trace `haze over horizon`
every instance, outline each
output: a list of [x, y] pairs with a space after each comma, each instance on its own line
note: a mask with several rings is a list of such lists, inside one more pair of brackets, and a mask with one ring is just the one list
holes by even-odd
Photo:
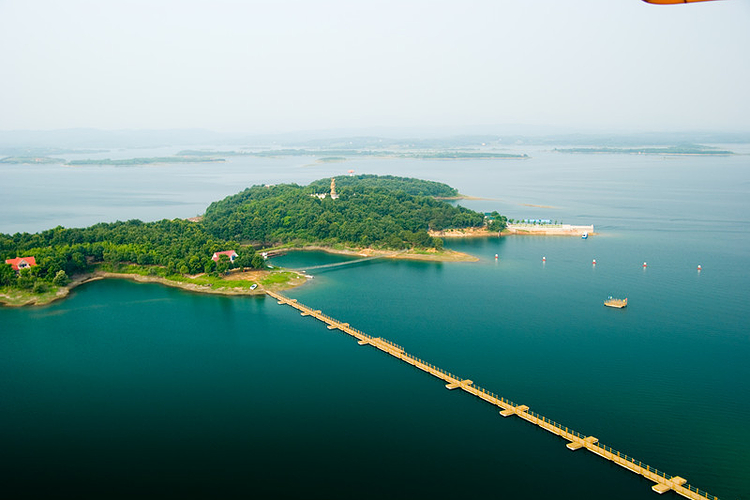
[[108, 129], [195, 129], [262, 134], [304, 131], [393, 129], [476, 130], [523, 123], [525, 127], [564, 131], [611, 132], [695, 130], [750, 131], [750, 60], [742, 54], [750, 44], [750, 0], [732, 0], [673, 6], [654, 6], [638, 0], [567, 0], [435, 2], [251, 1], [72, 1], [62, 3], [49, 0], [16, 3], [0, 0], [0, 54], [6, 77], [0, 80], [0, 130]]

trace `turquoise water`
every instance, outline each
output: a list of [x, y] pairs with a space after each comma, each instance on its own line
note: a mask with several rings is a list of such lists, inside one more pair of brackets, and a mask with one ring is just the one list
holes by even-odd
[[[4, 451], [0, 466], [6, 488], [30, 497], [243, 496], [334, 498], [526, 496], [532, 498], [655, 498], [651, 483], [584, 451], [570, 452], [559, 438], [512, 417], [503, 420], [492, 407], [464, 394], [445, 390], [439, 381], [271, 300], [204, 296], [152, 285], [103, 280], [79, 288], [67, 300], [37, 309], [0, 309], [0, 443]], [[750, 432], [745, 422], [750, 409], [750, 260], [747, 211], [750, 187], [747, 157], [667, 160], [621, 156], [573, 157], [541, 152], [525, 162], [467, 162], [458, 174], [454, 162], [358, 162], [357, 169], [433, 178], [455, 184], [462, 192], [494, 199], [464, 202], [479, 209], [499, 209], [513, 217], [542, 216], [574, 223], [594, 223], [600, 235], [589, 238], [515, 237], [451, 241], [448, 246], [480, 257], [477, 263], [433, 263], [378, 260], [315, 272], [313, 281], [287, 294], [369, 333], [389, 339], [414, 354], [546, 416], [725, 499], [750, 498]], [[274, 264], [299, 268], [349, 259], [318, 253], [291, 253], [273, 260]], [[628, 296], [629, 308], [620, 311], [601, 306], [607, 295]], [[279, 178], [305, 168], [280, 164]]]

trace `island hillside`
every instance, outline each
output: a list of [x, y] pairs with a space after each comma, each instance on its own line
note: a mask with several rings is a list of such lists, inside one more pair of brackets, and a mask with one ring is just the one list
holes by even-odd
[[[346, 245], [390, 249], [427, 248], [442, 249], [442, 240], [430, 236], [428, 231], [483, 226], [486, 220], [483, 214], [436, 199], [436, 197], [458, 197], [458, 191], [442, 183], [416, 179], [387, 176], [359, 175], [335, 177], [334, 193], [331, 197], [331, 179], [323, 179], [304, 186], [289, 184], [270, 186], [254, 186], [238, 194], [211, 204], [206, 211], [203, 223], [208, 232], [218, 238], [246, 241], [267, 246], [293, 244]], [[502, 229], [504, 219], [497, 221], [491, 229], [497, 231]]]
[[459, 196], [456, 190], [442, 183], [389, 176], [336, 177], [333, 191], [330, 179], [323, 179], [304, 186], [295, 185], [255, 186], [211, 204], [202, 219], [144, 222], [137, 220], [98, 224], [85, 228], [56, 228], [36, 233], [0, 234], [0, 302], [11, 305], [48, 302], [65, 295], [71, 287], [94, 277], [133, 276], [199, 291], [218, 293], [261, 293], [264, 287], [283, 288], [305, 282], [295, 273], [268, 268], [263, 257], [253, 247], [316, 245], [320, 247], [343, 246], [356, 249], [430, 251], [435, 256], [442, 247], [442, 240], [429, 235], [427, 231], [479, 227], [499, 231], [504, 227], [505, 217], [496, 217], [486, 225], [484, 215], [434, 198]]

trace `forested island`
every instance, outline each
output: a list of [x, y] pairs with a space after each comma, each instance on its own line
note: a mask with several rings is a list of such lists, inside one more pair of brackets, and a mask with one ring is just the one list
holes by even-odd
[[325, 248], [411, 252], [417, 254], [428, 252], [434, 257], [442, 252], [443, 240], [430, 236], [429, 231], [466, 228], [483, 228], [489, 231], [501, 231], [507, 220], [501, 216], [486, 220], [484, 215], [435, 198], [459, 196], [457, 190], [441, 183], [400, 177], [359, 175], [336, 177], [333, 191], [330, 179], [323, 179], [304, 186], [293, 184], [255, 186], [211, 204], [201, 220], [194, 222], [178, 219], [152, 222], [130, 221], [98, 224], [85, 228], [56, 228], [37, 233], [0, 234], [0, 302], [9, 305], [45, 303], [65, 295], [70, 286], [98, 276], [138, 276], [197, 291], [220, 293], [246, 293], [266, 287], [295, 285], [305, 280], [295, 273], [282, 270], [268, 270], [264, 259], [254, 248], [317, 246]]
[[[331, 180], [327, 179], [316, 181], [305, 187], [292, 184], [270, 186], [255, 186], [235, 195], [211, 204], [206, 211], [203, 223], [208, 231], [219, 237], [264, 244], [318, 244], [329, 245], [342, 244], [390, 249], [425, 248], [442, 249], [442, 240], [428, 236], [428, 231], [455, 228], [479, 227], [484, 225], [484, 215], [459, 206], [455, 206], [434, 198], [458, 196], [458, 191], [442, 183], [389, 176], [360, 175], [335, 177], [337, 199], [325, 194], [330, 191]], [[499, 232], [504, 226], [502, 220], [496, 220], [490, 230]]]

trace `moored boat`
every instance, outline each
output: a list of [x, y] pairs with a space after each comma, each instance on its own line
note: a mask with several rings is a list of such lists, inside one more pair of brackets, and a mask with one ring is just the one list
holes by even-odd
[[610, 307], [619, 308], [623, 308], [627, 306], [627, 303], [628, 299], [626, 298], [622, 299], [614, 298], [611, 296], [606, 300], [604, 301], [604, 305]]

